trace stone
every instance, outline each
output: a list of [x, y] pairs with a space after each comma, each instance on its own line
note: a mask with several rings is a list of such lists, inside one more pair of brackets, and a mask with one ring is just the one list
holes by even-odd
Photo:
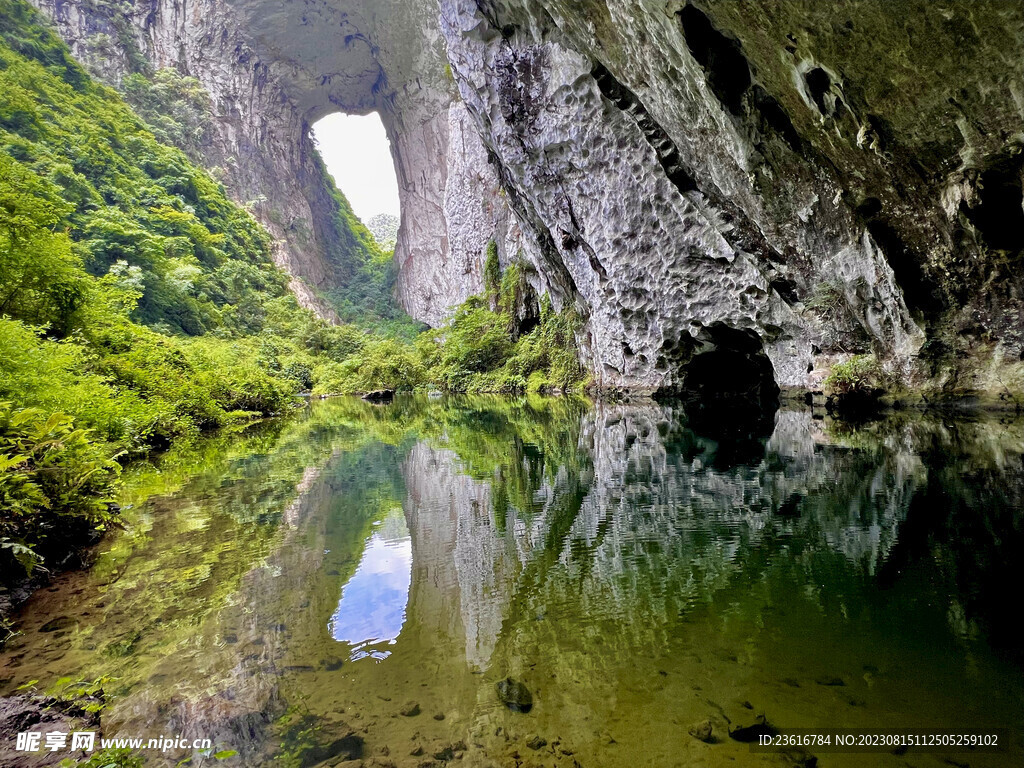
[[[78, 730], [100, 731], [100, 715], [96, 712], [87, 712], [81, 708], [82, 704], [103, 704], [99, 700], [72, 702], [61, 701], [55, 698], [31, 694], [16, 694], [0, 698], [0, 766], [32, 766], [57, 765], [65, 755], [58, 753], [42, 753], [34, 757], [14, 749], [18, 732], [33, 731], [41, 732], [60, 731], [67, 733]], [[102, 734], [98, 734], [97, 741]]]
[[407, 701], [399, 710], [399, 714], [406, 717], [413, 717], [419, 715], [421, 711], [419, 704], [414, 701]]
[[74, 618], [67, 616], [59, 616], [47, 622], [41, 626], [39, 632], [48, 633], [66, 630], [75, 627], [77, 622]]
[[742, 743], [749, 743], [756, 742], [762, 736], [771, 736], [776, 734], [777, 730], [761, 714], [753, 725], [740, 727], [728, 731], [729, 738]]
[[710, 720], [706, 719], [693, 725], [688, 729], [688, 733], [697, 740], [707, 743], [713, 742], [712, 729], [712, 724]]
[[455, 751], [451, 745], [447, 745], [436, 750], [433, 754], [434, 759], [444, 762], [451, 761], [454, 757]]
[[547, 740], [536, 734], [532, 734], [527, 737], [526, 746], [533, 750], [539, 750], [548, 744]]
[[443, 712], [438, 712], [433, 715], [433, 719], [437, 721], [442, 721], [446, 718]]
[[382, 389], [369, 392], [363, 395], [362, 399], [371, 403], [380, 404], [393, 402], [395, 391], [390, 389]]
[[830, 687], [834, 687], [845, 686], [845, 682], [842, 678], [835, 676], [824, 676], [816, 679], [815, 681], [818, 685]]
[[524, 684], [511, 678], [506, 678], [497, 683], [496, 687], [499, 700], [512, 711], [527, 713], [533, 708], [533, 695]]

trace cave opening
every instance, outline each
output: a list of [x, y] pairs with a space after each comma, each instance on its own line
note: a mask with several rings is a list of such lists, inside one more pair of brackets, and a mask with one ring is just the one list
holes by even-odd
[[756, 405], [769, 404], [777, 400], [780, 391], [775, 381], [773, 366], [765, 354], [761, 340], [754, 331], [735, 329], [720, 324], [705, 328], [705, 335], [689, 360], [682, 367], [682, 389], [686, 398], [706, 403], [721, 401], [735, 402], [742, 401]]
[[349, 203], [353, 212], [371, 231], [382, 247], [393, 249], [400, 217], [400, 203], [396, 171], [389, 138], [380, 116], [376, 111], [363, 115], [339, 113], [330, 114], [316, 121], [311, 130], [315, 144], [328, 171]]
[[677, 13], [688, 48], [694, 58], [706, 72], [709, 86], [719, 100], [735, 115], [742, 115], [743, 97], [752, 84], [750, 67], [738, 41], [728, 37], [714, 27], [707, 15], [692, 5], [687, 5]]
[[1024, 155], [999, 161], [981, 174], [979, 181], [979, 204], [969, 211], [968, 217], [980, 233], [990, 248], [1014, 252], [1024, 251], [1024, 177]]
[[703, 329], [692, 349], [692, 353], [680, 368], [681, 380], [679, 391], [690, 428], [700, 435], [718, 442], [715, 463], [725, 466], [738, 462], [757, 461], [763, 454], [765, 441], [774, 429], [775, 415], [779, 407], [780, 390], [775, 380], [774, 369], [763, 348], [762, 341], [755, 332], [716, 324]]

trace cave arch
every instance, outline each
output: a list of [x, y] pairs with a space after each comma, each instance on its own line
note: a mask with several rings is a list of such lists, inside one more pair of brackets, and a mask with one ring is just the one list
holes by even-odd
[[364, 115], [338, 111], [319, 119], [311, 127], [314, 142], [329, 173], [359, 219], [372, 230], [371, 219], [380, 214], [399, 216], [399, 199], [396, 169], [390, 141], [378, 111], [373, 111]]
[[779, 406], [780, 389], [776, 382], [774, 367], [765, 352], [761, 338], [753, 330], [732, 328], [722, 323], [703, 328], [694, 341], [690, 356], [679, 368], [680, 383], [678, 388], [690, 428], [700, 436], [717, 442], [714, 464], [720, 468], [758, 461], [764, 455], [765, 443], [774, 430], [775, 416]]
[[695, 399], [704, 402], [744, 402], [751, 405], [764, 406], [777, 402], [780, 390], [775, 380], [774, 368], [764, 351], [762, 340], [754, 331], [737, 329], [722, 325], [713, 325], [704, 329], [689, 360], [681, 366], [681, 388], [685, 399]]

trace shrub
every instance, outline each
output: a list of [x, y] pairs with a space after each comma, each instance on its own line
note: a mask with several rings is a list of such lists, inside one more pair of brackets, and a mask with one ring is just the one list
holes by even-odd
[[847, 361], [833, 366], [829, 376], [823, 381], [823, 386], [830, 394], [843, 398], [872, 396], [881, 390], [882, 378], [882, 370], [874, 355], [857, 355]]
[[497, 243], [493, 240], [489, 240], [486, 249], [486, 256], [483, 273], [485, 290], [489, 296], [497, 297], [500, 288], [502, 276], [498, 253]]
[[147, 446], [154, 435], [168, 431], [174, 413], [165, 401], [144, 399], [134, 390], [119, 386], [100, 371], [97, 355], [75, 339], [58, 342], [46, 340], [41, 331], [18, 322], [0, 318], [0, 398], [16, 402], [19, 406], [64, 411], [75, 417], [77, 423], [93, 429], [97, 438], [115, 443], [122, 449], [136, 451]]
[[509, 356], [512, 346], [507, 330], [508, 318], [492, 311], [477, 297], [472, 297], [457, 309], [452, 319], [443, 330], [443, 350], [441, 356], [441, 366], [451, 371], [474, 372], [485, 372], [500, 367]]
[[359, 352], [351, 356], [341, 363], [325, 362], [315, 368], [313, 374], [314, 381], [313, 394], [359, 393], [380, 389], [412, 390], [425, 382], [424, 367], [414, 348], [392, 339], [384, 339], [368, 344]]
[[29, 571], [46, 561], [71, 540], [87, 535], [88, 529], [103, 525], [113, 519], [105, 502], [112, 496], [119, 469], [109, 448], [93, 440], [89, 431], [76, 426], [72, 417], [60, 412], [49, 412], [38, 408], [14, 409], [9, 402], [0, 402], [0, 507], [5, 511], [0, 520], [0, 535], [4, 548], [3, 559], [15, 558]]

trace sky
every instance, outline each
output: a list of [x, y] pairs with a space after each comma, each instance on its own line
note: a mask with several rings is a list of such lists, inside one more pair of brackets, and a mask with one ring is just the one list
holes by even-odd
[[312, 130], [327, 168], [361, 220], [365, 221], [378, 213], [400, 214], [398, 191], [393, 162], [385, 130], [377, 113], [361, 116], [336, 113], [317, 121]]

